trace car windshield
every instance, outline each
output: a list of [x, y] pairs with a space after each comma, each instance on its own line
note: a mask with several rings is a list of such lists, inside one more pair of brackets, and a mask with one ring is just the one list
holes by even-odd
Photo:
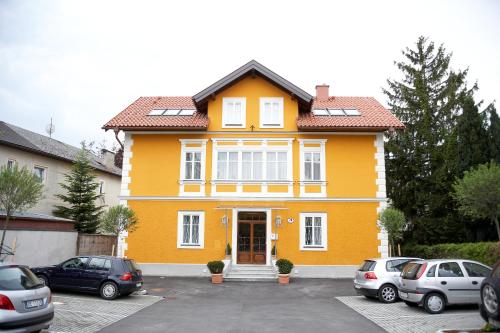
[[26, 290], [40, 288], [44, 286], [44, 285], [27, 267], [10, 266], [0, 267], [0, 290]]
[[419, 270], [422, 265], [421, 263], [409, 262], [404, 268], [402, 274], [403, 279], [408, 279], [410, 280], [415, 279]]
[[365, 260], [361, 265], [359, 269], [359, 271], [373, 271], [375, 269], [376, 263], [375, 261], [369, 260]]
[[133, 260], [125, 260], [126, 265], [128, 269], [132, 272], [134, 272], [140, 269], [138, 267], [136, 264]]

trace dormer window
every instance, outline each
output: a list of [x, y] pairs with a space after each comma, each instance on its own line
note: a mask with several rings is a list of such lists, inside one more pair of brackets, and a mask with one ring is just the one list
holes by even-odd
[[260, 128], [283, 128], [284, 124], [283, 99], [282, 97], [275, 97], [271, 98], [267, 97], [262, 97], [264, 98], [260, 98]]
[[222, 120], [223, 121], [222, 128], [246, 128], [246, 99], [242, 97], [236, 97], [234, 98], [223, 98]]
[[194, 109], [183, 109], [174, 108], [170, 109], [154, 109], [147, 114], [150, 116], [190, 116], [194, 114], [196, 110]]
[[327, 108], [325, 109], [313, 109], [312, 111], [315, 116], [360, 116], [359, 110], [351, 108], [349, 109], [336, 108], [338, 109], [331, 108], [333, 109]]

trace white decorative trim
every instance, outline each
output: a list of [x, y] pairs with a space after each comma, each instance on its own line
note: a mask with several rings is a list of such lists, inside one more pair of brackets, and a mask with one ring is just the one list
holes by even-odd
[[287, 202], [291, 201], [306, 202], [385, 202], [387, 199], [377, 198], [351, 198], [347, 197], [329, 198], [325, 198], [307, 197], [303, 198], [297, 197], [269, 197], [271, 196], [263, 197], [258, 197], [258, 199], [248, 196], [244, 192], [245, 196], [227, 196], [217, 197], [210, 196], [204, 197], [188, 196], [184, 197], [172, 196], [120, 196], [119, 198], [123, 200], [146, 201], [187, 201], [191, 199], [199, 201], [283, 201]]
[[380, 225], [380, 221], [378, 219], [378, 214], [382, 212], [387, 206], [386, 195], [385, 161], [384, 142], [384, 133], [377, 133], [375, 139], [374, 144], [376, 148], [375, 158], [376, 162], [375, 170], [377, 174], [377, 177], [375, 182], [377, 187], [376, 196], [378, 198], [383, 199], [383, 201], [380, 201], [377, 210], [377, 225], [381, 231], [377, 234], [377, 238], [380, 242], [380, 244], [377, 248], [381, 258], [385, 258], [389, 256], [388, 239], [388, 235], [386, 230]]
[[[222, 128], [246, 128], [246, 98], [244, 97], [223, 97], [222, 102], [223, 106], [222, 107]], [[227, 121], [227, 113], [226, 115], [227, 109], [227, 103], [229, 103], [230, 102], [240, 102], [241, 104], [242, 114], [241, 125], [233, 125], [235, 124], [226, 125]]]
[[[179, 192], [179, 196], [205, 196], [206, 162], [206, 149], [207, 139], [180, 139], [181, 147], [180, 170]], [[200, 180], [185, 180], [185, 157], [187, 152], [201, 152], [201, 167]], [[199, 192], [185, 192], [185, 184], [192, 184], [201, 186]], [[188, 144], [199, 144], [201, 147], [187, 147]]]
[[[242, 135], [254, 135], [256, 131], [131, 131], [123, 130], [128, 133], [135, 134], [146, 134], [151, 135], [166, 134], [170, 135], [189, 134], [196, 134], [200, 135], [215, 134]], [[377, 132], [368, 132], [334, 131], [307, 132], [305, 131], [280, 131], [279, 134], [288, 135], [294, 135], [298, 134], [307, 135], [316, 135], [321, 136], [328, 135], [351, 136], [357, 136], [361, 135], [374, 136]], [[259, 134], [276, 134], [276, 131], [266, 131], [258, 131]]]
[[[284, 128], [284, 101], [283, 97], [260, 97], [260, 103], [259, 122], [260, 128]], [[267, 125], [263, 123], [264, 117], [263, 115], [264, 111], [264, 103], [268, 103], [266, 102], [278, 102], [280, 106], [280, 124], [274, 125]]]
[[[328, 139], [298, 139], [300, 147], [299, 152], [300, 174], [300, 181], [299, 185], [300, 191], [300, 197], [327, 197], [326, 188], [326, 157], [325, 146]], [[320, 167], [321, 179], [318, 181], [309, 181], [305, 180], [304, 153], [307, 152], [320, 152]], [[306, 185], [321, 185], [321, 192], [317, 193], [308, 193], [304, 190]], [[305, 144], [318, 144], [318, 147], [305, 147]]]
[[[302, 251], [327, 251], [328, 247], [328, 231], [327, 233], [328, 226], [328, 222], [327, 213], [321, 212], [301, 212], [300, 214], [299, 245], [299, 249]], [[321, 228], [322, 246], [305, 246], [305, 217], [321, 217]], [[314, 220], [313, 223], [314, 226]]]
[[[205, 211], [178, 211], [177, 235], [177, 248], [184, 249], [204, 249], [204, 237]], [[199, 216], [199, 227], [198, 234], [199, 240], [198, 244], [193, 244], [187, 245], [182, 243], [183, 235], [183, 219], [185, 215], [194, 216]]]
[[251, 211], [254, 212], [266, 212], [266, 265], [271, 265], [271, 234], [272, 230], [271, 226], [272, 222], [272, 209], [268, 208], [247, 208], [239, 207], [232, 209], [232, 250], [231, 258], [232, 260], [232, 265], [238, 266], [237, 261], [237, 246], [238, 212], [242, 211], [245, 212]]
[[[128, 206], [127, 198], [125, 197], [130, 196], [130, 191], [129, 186], [131, 182], [130, 171], [132, 170], [132, 166], [130, 162], [130, 158], [132, 157], [132, 149], [133, 141], [132, 134], [126, 132], [124, 140], [124, 146], [122, 166], [122, 178], [120, 188], [121, 188], [120, 197], [120, 204], [126, 207]], [[128, 245], [125, 239], [129, 236], [127, 231], [121, 231], [118, 236], [116, 253], [117, 257], [125, 257], [125, 252], [128, 248]]]

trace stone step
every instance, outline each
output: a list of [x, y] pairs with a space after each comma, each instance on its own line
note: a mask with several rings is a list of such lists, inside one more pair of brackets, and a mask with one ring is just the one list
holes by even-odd
[[224, 277], [224, 281], [233, 282], [241, 282], [245, 281], [254, 282], [274, 282], [278, 279], [277, 278], [276, 276], [259, 276], [253, 275], [247, 274], [249, 275], [229, 276]]
[[277, 274], [273, 271], [240, 271], [232, 270], [228, 272], [227, 271], [227, 275], [269, 275], [274, 276]]

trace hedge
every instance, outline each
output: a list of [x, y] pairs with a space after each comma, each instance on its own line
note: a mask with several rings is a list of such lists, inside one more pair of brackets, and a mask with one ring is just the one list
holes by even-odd
[[427, 259], [452, 258], [473, 260], [481, 262], [490, 266], [494, 265], [496, 261], [500, 259], [500, 242], [477, 242], [479, 243], [439, 244], [430, 246], [426, 245], [404, 245], [402, 251], [405, 256], [412, 256]]

